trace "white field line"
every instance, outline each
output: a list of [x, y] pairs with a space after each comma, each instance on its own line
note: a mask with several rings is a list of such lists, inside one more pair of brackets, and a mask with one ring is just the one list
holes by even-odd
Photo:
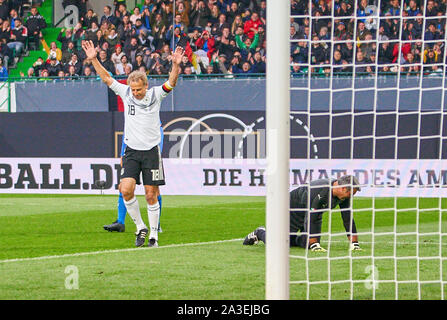
[[[62, 258], [66, 258], [83, 256], [104, 254], [113, 253], [128, 252], [145, 250], [168, 249], [166, 248], [186, 247], [197, 246], [215, 244], [242, 241], [244, 238], [239, 238], [235, 239], [223, 240], [204, 242], [190, 243], [176, 244], [161, 246], [157, 248], [149, 248], [147, 247], [106, 250], [89, 252], [85, 252], [70, 254], [58, 255], [44, 256], [28, 258], [23, 258], [0, 260], [0, 263], [20, 262], [33, 261], [46, 260]], [[419, 242], [420, 245], [435, 245], [440, 246], [439, 242]], [[417, 245], [417, 242], [397, 242], [396, 245]], [[346, 239], [345, 241], [339, 240], [331, 240], [330, 243], [348, 243]], [[375, 243], [389, 244], [389, 241], [376, 241]], [[372, 242], [366, 241], [360, 241], [360, 244], [372, 244]], [[328, 241], [322, 240], [323, 245], [328, 243]], [[447, 245], [447, 243], [440, 244], [443, 246]]]
[[[439, 245], [443, 246], [447, 246], [447, 241], [446, 243], [432, 242], [422, 242], [424, 241], [416, 242], [412, 242], [408, 241], [408, 242], [403, 241], [399, 241], [395, 243], [398, 245], [435, 245], [439, 246]], [[349, 244], [348, 240], [331, 240], [330, 242], [333, 243], [344, 243]], [[390, 244], [390, 245], [394, 244], [394, 242], [384, 241], [375, 241], [374, 243], [376, 244]], [[359, 240], [360, 245], [361, 244], [374, 244], [370, 241], [363, 241]], [[321, 243], [326, 243], [324, 244], [330, 243], [326, 240], [322, 240]]]
[[55, 259], [94, 255], [113, 253], [127, 252], [148, 250], [152, 250], [182, 247], [197, 246], [214, 244], [225, 243], [229, 242], [242, 241], [244, 238], [237, 239], [223, 240], [204, 242], [191, 243], [175, 244], [163, 246], [156, 248], [151, 248], [145, 247], [121, 249], [107, 250], [89, 252], [85, 252], [70, 254], [58, 255], [44, 256], [28, 258], [22, 258], [12, 259], [0, 260], [0, 263], [21, 262], [34, 261]]

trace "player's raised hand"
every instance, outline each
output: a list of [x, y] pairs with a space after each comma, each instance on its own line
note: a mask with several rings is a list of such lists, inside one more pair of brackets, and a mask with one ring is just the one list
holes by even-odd
[[82, 45], [82, 47], [86, 54], [88, 60], [92, 60], [92, 59], [96, 58], [97, 54], [95, 47], [92, 41], [85, 41]]
[[177, 46], [172, 56], [172, 62], [175, 64], [179, 65], [181, 63], [183, 55], [184, 55], [184, 48]]

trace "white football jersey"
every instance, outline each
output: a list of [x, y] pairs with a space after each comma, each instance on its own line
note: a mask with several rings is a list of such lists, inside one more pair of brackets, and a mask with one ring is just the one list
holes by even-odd
[[161, 138], [160, 129], [160, 118], [159, 114], [162, 100], [168, 95], [169, 91], [163, 89], [163, 86], [156, 86], [148, 89], [144, 98], [140, 100], [136, 99], [133, 95], [130, 86], [122, 84], [114, 79], [110, 87], [114, 92], [122, 98], [124, 106], [124, 114], [125, 118], [124, 131], [124, 142], [131, 148], [135, 150], [149, 150], [160, 143]]

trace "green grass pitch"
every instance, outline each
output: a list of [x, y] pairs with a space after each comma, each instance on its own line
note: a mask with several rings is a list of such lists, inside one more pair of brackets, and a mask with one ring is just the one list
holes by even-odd
[[[127, 216], [125, 233], [108, 233], [101, 226], [115, 221], [117, 196], [17, 195], [0, 195], [0, 299], [218, 299], [265, 299], [265, 246], [261, 244], [254, 246], [242, 246], [242, 238], [256, 227], [265, 223], [265, 198], [255, 197], [163, 196], [162, 231], [159, 237], [160, 248], [134, 248], [135, 226]], [[447, 290], [447, 210], [447, 201], [436, 199], [399, 198], [395, 200], [386, 198], [375, 200], [357, 197], [354, 203], [356, 223], [360, 233], [369, 233], [359, 236], [363, 251], [350, 254], [339, 212], [325, 213], [323, 232], [331, 231], [331, 236], [322, 236], [322, 246], [330, 249], [328, 254], [308, 252], [299, 248], [290, 248], [290, 299], [445, 299]], [[78, 288], [67, 289], [66, 285], [74, 266], [78, 275]], [[144, 198], [139, 196], [143, 219], [147, 221]], [[370, 280], [373, 272], [379, 281], [375, 287]]]

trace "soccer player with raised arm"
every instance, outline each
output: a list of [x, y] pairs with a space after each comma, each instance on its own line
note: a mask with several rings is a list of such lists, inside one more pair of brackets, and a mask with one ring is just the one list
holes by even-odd
[[[136, 70], [128, 76], [127, 85], [122, 84], [112, 78], [105, 68], [101, 65], [97, 58], [97, 53], [92, 41], [85, 41], [82, 46], [87, 57], [104, 83], [123, 99], [125, 121], [124, 128], [124, 141], [127, 146], [123, 156], [119, 190], [122, 194], [127, 211], [137, 227], [135, 246], [142, 247], [149, 232], [148, 247], [158, 247], [158, 229], [160, 209], [157, 199], [159, 192], [159, 186], [165, 184], [163, 165], [159, 146], [161, 138], [160, 131], [160, 117], [159, 113], [162, 101], [176, 85], [180, 71], [180, 64], [185, 50], [178, 45], [172, 56], [172, 68], [169, 74], [169, 79], [163, 85], [149, 88], [146, 74]], [[140, 183], [140, 173], [142, 173], [149, 222], [150, 232], [141, 217], [138, 201], [134, 194], [136, 185]]]
[[[322, 217], [325, 210], [334, 208], [338, 205], [341, 210], [341, 215], [350, 245], [350, 250], [361, 250], [358, 240], [356, 225], [351, 213], [351, 197], [355, 195], [360, 189], [357, 177], [346, 175], [336, 179], [321, 179], [310, 182], [310, 186], [302, 186], [290, 191], [290, 246], [297, 246], [310, 249], [312, 251], [323, 252], [327, 251], [320, 244], [320, 237], [322, 226]], [[245, 237], [243, 245], [251, 245], [256, 244], [260, 240], [265, 243], [266, 239], [266, 231], [264, 227], [259, 227]], [[302, 233], [298, 235], [298, 230]]]

